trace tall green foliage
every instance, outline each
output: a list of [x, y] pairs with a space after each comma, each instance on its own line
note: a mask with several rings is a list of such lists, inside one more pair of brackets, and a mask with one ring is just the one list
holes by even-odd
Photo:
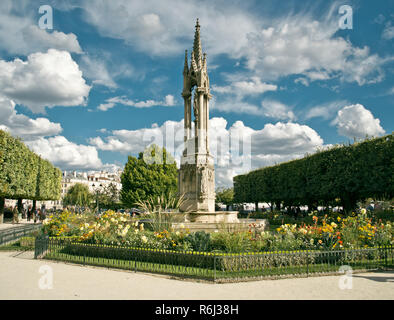
[[225, 205], [226, 205], [227, 210], [231, 204], [232, 205], [234, 202], [234, 192], [233, 188], [219, 188], [216, 192], [216, 197], [215, 202], [217, 203], [221, 203]]
[[174, 158], [167, 152], [165, 148], [161, 148], [155, 145], [152, 145], [148, 148], [137, 157], [129, 156], [121, 177], [122, 186], [121, 195], [121, 199], [124, 204], [129, 207], [135, 206], [138, 202], [146, 200], [152, 196], [161, 196], [162, 194], [177, 193], [177, 168]]
[[81, 183], [77, 183], [71, 187], [70, 188], [65, 196], [63, 200], [63, 204], [66, 205], [71, 205], [82, 206], [86, 207], [90, 205], [93, 200], [94, 199], [92, 194], [90, 193], [89, 188], [87, 185]]
[[61, 171], [53, 166], [50, 162], [43, 160], [29, 149], [20, 139], [13, 137], [5, 131], [0, 130], [0, 224], [2, 221], [2, 214], [4, 207], [4, 198], [15, 199], [54, 200], [60, 198], [61, 186]]
[[372, 139], [346, 146], [335, 146], [328, 150], [315, 153], [304, 158], [256, 170], [244, 175], [234, 177], [235, 202], [269, 202], [273, 203], [282, 202], [285, 206], [298, 205], [304, 205], [313, 206], [319, 203], [324, 204], [334, 203], [339, 198], [346, 211], [353, 210], [357, 201], [370, 197], [377, 198], [392, 198], [394, 194], [394, 185], [393, 181], [394, 171], [394, 136], [391, 134], [383, 137]]

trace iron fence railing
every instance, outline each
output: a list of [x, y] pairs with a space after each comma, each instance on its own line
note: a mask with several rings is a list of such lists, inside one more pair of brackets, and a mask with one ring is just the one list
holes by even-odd
[[33, 225], [29, 225], [14, 227], [0, 231], [0, 245], [4, 245], [10, 243], [30, 234], [40, 229], [42, 225], [40, 224], [31, 224]]
[[50, 238], [36, 238], [35, 245], [35, 258], [41, 258], [65, 261], [81, 264], [123, 269], [135, 271], [167, 274], [184, 278], [195, 278], [221, 282], [234, 281], [241, 281], [247, 279], [304, 276], [339, 273], [342, 266], [349, 266], [354, 270], [367, 270], [390, 269], [394, 268], [393, 253], [393, 246], [323, 251], [318, 250], [308, 251], [283, 251], [254, 253], [234, 254], [199, 252], [190, 252], [140, 248], [113, 246], [76, 242], [71, 238]]

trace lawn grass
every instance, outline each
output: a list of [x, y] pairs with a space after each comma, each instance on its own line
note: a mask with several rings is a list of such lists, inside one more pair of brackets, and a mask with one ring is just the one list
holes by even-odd
[[0, 251], [19, 251], [34, 250], [34, 246], [23, 246], [21, 245], [21, 241], [19, 238], [18, 240], [6, 244], [0, 245]]

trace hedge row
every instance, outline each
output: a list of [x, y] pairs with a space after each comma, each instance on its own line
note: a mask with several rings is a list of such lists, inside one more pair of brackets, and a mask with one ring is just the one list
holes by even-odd
[[234, 200], [239, 203], [255, 202], [264, 202], [287, 206], [307, 205], [312, 208], [320, 204], [336, 203], [338, 198], [346, 211], [352, 210], [355, 206], [357, 201], [371, 197], [378, 199], [387, 198], [391, 199], [394, 194], [394, 185], [393, 181], [394, 169], [394, 136], [391, 134], [383, 137], [372, 139], [350, 145], [335, 146], [325, 151], [321, 151], [298, 160], [291, 161], [273, 166], [263, 168], [241, 175], [234, 177]]
[[27, 147], [20, 139], [12, 137], [9, 133], [0, 130], [0, 215], [2, 214], [5, 198], [10, 199], [52, 200], [59, 199], [61, 194], [61, 182], [62, 174], [60, 169], [56, 168], [48, 161], [41, 158]]

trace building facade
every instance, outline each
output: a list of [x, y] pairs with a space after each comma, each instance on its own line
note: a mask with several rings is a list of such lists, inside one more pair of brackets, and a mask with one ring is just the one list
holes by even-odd
[[[122, 171], [119, 170], [114, 172], [100, 171], [81, 172], [73, 171], [64, 171], [63, 174], [61, 184], [61, 199], [57, 200], [41, 201], [36, 201], [36, 207], [39, 208], [45, 207], [47, 209], [62, 209], [63, 205], [62, 200], [72, 186], [78, 183], [80, 183], [88, 186], [91, 193], [95, 194], [103, 190], [111, 184], [115, 185], [115, 186], [119, 192], [122, 188], [121, 179], [121, 175]], [[17, 205], [17, 200], [5, 199], [5, 207], [13, 207]], [[24, 199], [22, 203], [26, 210], [29, 206], [33, 206], [33, 201]]]

